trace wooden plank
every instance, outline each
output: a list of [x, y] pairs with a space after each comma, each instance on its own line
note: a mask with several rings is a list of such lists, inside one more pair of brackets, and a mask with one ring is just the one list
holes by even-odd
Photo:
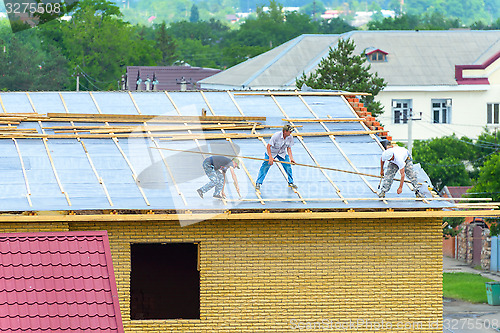
[[331, 91], [333, 92], [321, 91], [314, 92], [288, 91], [278, 91], [274, 92], [244, 92], [234, 93], [235, 96], [249, 96], [253, 95], [258, 96], [272, 96], [270, 95], [279, 96], [295, 96], [299, 95], [306, 96], [354, 96], [352, 95], [361, 96], [367, 96], [371, 95], [370, 93], [358, 92], [337, 92]]
[[[234, 98], [228, 90], [227, 94], [228, 93], [231, 99], [240, 113], [240, 114], [244, 115], [242, 110]], [[277, 163], [278, 168], [287, 182], [288, 182], [288, 179], [286, 173], [281, 164]], [[267, 146], [267, 144], [263, 138], [261, 134], [252, 134], [255, 136], [262, 142], [264, 146]], [[300, 198], [302, 198], [302, 196], [298, 190], [294, 188], [294, 193]], [[302, 199], [303, 205], [307, 203], [303, 200]], [[273, 134], [269, 135], [272, 136]]]
[[[365, 118], [318, 118], [314, 119], [308, 118], [292, 118], [288, 119], [284, 118], [281, 120], [285, 121], [296, 122], [308, 123], [311, 122], [315, 123], [316, 122], [360, 122], [365, 121]], [[306, 104], [307, 104], [303, 98], [299, 95], [299, 98]]]
[[[437, 198], [418, 198], [414, 197], [400, 198], [381, 198], [375, 197], [373, 198], [348, 198], [348, 200], [353, 201], [383, 201], [383, 200], [399, 202], [404, 201], [422, 201], [426, 200], [433, 201], [450, 201], [450, 198], [435, 197]], [[345, 200], [341, 198], [309, 198], [303, 200], [314, 201], [335, 201], [339, 202]], [[275, 198], [265, 199], [265, 198], [261, 200], [268, 201], [300, 201], [303, 199], [293, 198]], [[462, 198], [456, 201], [464, 201], [473, 200], [477, 201], [490, 199], [492, 198]], [[247, 201], [249, 202], [254, 201], [259, 201], [256, 199], [240, 199], [239, 201]], [[457, 203], [453, 205], [458, 205]], [[453, 206], [449, 208], [454, 208]]]
[[[240, 160], [241, 165], [252, 185], [253, 186], [255, 187], [255, 182], [252, 177], [244, 163], [243, 160]], [[203, 92], [204, 91], [200, 91], [201, 94], [211, 113], [215, 116], [215, 113], [208, 100]], [[235, 155], [238, 155], [237, 150], [235, 146], [233, 141], [229, 138], [230, 139], [227, 139], [231, 146]], [[261, 196], [256, 190], [256, 196], [261, 199]], [[223, 134], [225, 134], [226, 133], [224, 129], [220, 129]], [[261, 205], [265, 205], [264, 201], [260, 201]]]
[[[245, 125], [235, 125], [231, 124], [223, 125], [203, 125], [201, 126], [189, 125], [188, 126], [186, 122], [184, 127], [176, 126], [167, 126], [169, 127], [161, 126], [140, 126], [124, 128], [114, 128], [110, 127], [109, 129], [99, 129], [87, 131], [92, 134], [107, 133], [110, 131], [113, 131], [113, 133], [120, 133], [143, 132], [165, 132], [172, 131], [195, 130], [201, 130], [205, 131], [214, 130], [224, 129], [239, 130], [243, 130], [252, 129], [253, 126]], [[55, 133], [66, 133], [69, 131], [55, 131]], [[265, 128], [265, 126], [258, 126], [258, 128]]]
[[[185, 197], [181, 190], [176, 181], [169, 165], [164, 155], [160, 149], [159, 153], [162, 160], [172, 181], [172, 183], [177, 192], [177, 193], [181, 198], [181, 199], [186, 207], [187, 206], [187, 202]], [[138, 113], [139, 114], [143, 114], [142, 113], [134, 98], [130, 91], [129, 90], [129, 95], [134, 104], [135, 107]], [[152, 141], [156, 148], [160, 148], [160, 147], [157, 141], [154, 137], [151, 137], [151, 141]], [[146, 122], [144, 122], [144, 127], [146, 127]], [[151, 134], [150, 130], [147, 134]]]
[[[112, 134], [115, 135], [111, 138], [115, 144], [115, 145], [119, 151], [126, 162], [132, 174], [132, 177], [142, 196], [145, 201], [146, 205], [150, 206], [150, 205], [149, 201], [140, 185], [136, 174], [134, 169], [126, 155], [120, 145], [116, 136], [116, 135]], [[95, 98], [92, 93], [93, 92], [89, 92], [89, 94], [93, 101], [100, 115], [102, 112]], [[110, 126], [108, 122], [105, 122], [106, 126]]]
[[[72, 204], [68, 194], [65, 190], [61, 181], [58, 175], [57, 168], [56, 170], [55, 164], [51, 155], [50, 150], [48, 146], [48, 139], [45, 137], [41, 139], [43, 143], [52, 169], [57, 183], [59, 187], [61, 192], [65, 197], [69, 206], [72, 206]], [[37, 113], [35, 106], [28, 92], [26, 92], [26, 95], [32, 108], [35, 113]], [[43, 135], [44, 134], [45, 135], [45, 132], [42, 127], [43, 127], [42, 123], [39, 119], [38, 123], [41, 129]]]
[[[93, 172], [97, 179], [97, 180], [103, 189], [104, 192], [110, 206], [113, 207], [114, 205], [103, 179], [102, 178], [99, 174], [87, 149], [84, 143], [79, 136], [77, 139], [80, 143], [82, 147]], [[66, 112], [67, 113], [69, 114], [69, 109], [68, 111], [67, 105], [61, 93], [59, 91], [59, 96]], [[73, 127], [74, 125], [73, 121], [72, 120], [71, 123]]]
[[267, 117], [250, 117], [228, 116], [170, 116], [148, 115], [142, 115], [144, 114], [136, 115], [110, 114], [104, 114], [101, 112], [98, 114], [79, 114], [73, 113], [69, 114], [63, 113], [47, 113], [47, 118], [72, 118], [95, 119], [99, 119], [102, 121], [106, 121], [115, 122], [115, 120], [126, 120], [129, 122], [133, 121], [142, 122], [154, 119], [160, 119], [163, 121], [167, 120], [200, 121], [210, 121], [214, 122], [223, 121], [265, 121]]
[[[20, 161], [21, 169], [23, 176], [25, 184], [26, 190], [26, 196], [29, 206], [32, 207], [31, 194], [31, 192], [29, 182], [27, 175], [26, 170], [22, 156], [16, 139], [12, 138], [13, 142], [17, 152], [18, 157]], [[0, 104], [3, 114], [7, 112], [4, 105], [0, 94]], [[8, 128], [15, 128], [17, 127], [11, 125], [9, 121], [7, 129]]]
[[2, 110], [3, 113], [6, 114], [7, 114], [7, 111], [5, 107], [2, 99], [0, 95], [0, 106]]
[[235, 221], [270, 220], [305, 220], [309, 221], [313, 220], [354, 219], [392, 219], [433, 218], [440, 219], [444, 217], [474, 217], [478, 216], [487, 217], [500, 217], [500, 210], [481, 210], [461, 211], [425, 210], [395, 211], [389, 212], [385, 209], [382, 211], [340, 211], [318, 212], [267, 212], [269, 211], [247, 213], [227, 212], [222, 212], [217, 215], [213, 212], [194, 214], [107, 214], [67, 215], [58, 214], [50, 215], [0, 215], [0, 223], [10, 222], [15, 223], [68, 222], [82, 223], [97, 222], [130, 222], [149, 221], [153, 222], [164, 221], [224, 221], [231, 220]]
[[[159, 139], [162, 140], [172, 141], [175, 140], [185, 140], [202, 139], [206, 140], [215, 139], [224, 139], [228, 138], [239, 139], [244, 139], [266, 137], [270, 137], [274, 134], [270, 133], [259, 133], [255, 134], [237, 133], [215, 134], [208, 134], [195, 134], [191, 135], [181, 134], [171, 134], [169, 138]], [[335, 135], [363, 135], [385, 131], [386, 130], [380, 130], [378, 131], [347, 131], [325, 132], [305, 132], [299, 134], [303, 137], [307, 136], [311, 137]]]
[[[354, 174], [358, 174], [366, 176], [378, 178], [383, 178], [379, 175], [375, 175], [346, 170], [328, 167], [313, 165], [298, 163], [294, 163], [283, 161], [275, 160], [275, 163], [288, 164], [307, 167], [322, 169], [341, 172]], [[183, 150], [170, 148], [166, 148], [162, 147], [163, 148], [155, 148], [158, 149], [174, 151], [191, 153], [200, 154], [208, 154], [220, 156], [233, 157], [237, 157], [245, 159], [249, 159], [263, 161], [267, 161], [267, 159], [253, 157], [237, 155], [225, 154], [212, 153], [206, 152], [198, 152], [187, 150]], [[405, 180], [405, 182], [410, 182], [409, 180]], [[396, 181], [401, 179], [395, 178]]]

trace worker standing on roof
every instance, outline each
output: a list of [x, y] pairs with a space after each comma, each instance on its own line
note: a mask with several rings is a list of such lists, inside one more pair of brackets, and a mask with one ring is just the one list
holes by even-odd
[[241, 196], [236, 175], [233, 168], [240, 168], [239, 163], [240, 163], [238, 158], [229, 159], [229, 158], [222, 156], [212, 156], [205, 159], [202, 164], [204, 170], [210, 181], [202, 187], [197, 190], [200, 197], [203, 198], [203, 194], [210, 190], [211, 188], [215, 187], [215, 190], [213, 196], [215, 198], [221, 199], [225, 198], [224, 188], [225, 184], [226, 176], [226, 171], [229, 169], [232, 175], [235, 187], [237, 191], [239, 196]]
[[[387, 191], [389, 191], [397, 171], [400, 173], [400, 184], [397, 190], [398, 195], [402, 193], [405, 175], [409, 178], [414, 188], [415, 195], [417, 198], [421, 198], [425, 197], [420, 192], [416, 173], [413, 168], [413, 164], [411, 156], [408, 150], [402, 147], [392, 145], [386, 139], [382, 143], [386, 150], [382, 153], [381, 160], [381, 169], [380, 174], [383, 178], [381, 189], [378, 195], [380, 198], [384, 198]], [[384, 173], [384, 165], [386, 161], [388, 161], [387, 172]]]
[[[286, 124], [281, 131], [274, 133], [267, 146], [267, 152], [265, 156], [266, 161], [262, 163], [256, 182], [256, 191], [260, 191], [261, 186], [270, 168], [273, 164], [275, 159], [287, 162], [295, 163], [293, 157], [291, 148], [294, 143], [292, 134], [293, 128], [290, 124]], [[288, 182], [289, 187], [295, 190], [298, 187], [293, 183], [292, 169], [290, 164], [283, 163], [282, 165], [287, 174]]]

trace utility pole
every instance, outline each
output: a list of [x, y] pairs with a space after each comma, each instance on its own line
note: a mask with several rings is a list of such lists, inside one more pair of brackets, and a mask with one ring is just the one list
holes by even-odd
[[79, 71], [77, 71], [76, 78], [76, 92], [79, 92], [79, 87], [80, 83], [79, 82], [80, 80], [79, 75]]
[[412, 147], [413, 143], [412, 134], [412, 125], [413, 115], [412, 108], [409, 108], [408, 123], [408, 150], [411, 156], [412, 152]]

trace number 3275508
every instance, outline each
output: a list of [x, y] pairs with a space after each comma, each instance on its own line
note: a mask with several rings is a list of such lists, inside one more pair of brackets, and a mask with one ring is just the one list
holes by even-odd
[[28, 13], [33, 14], [37, 13], [42, 14], [48, 13], [49, 14], [59, 14], [61, 11], [61, 4], [59, 3], [12, 3], [6, 2], [5, 7], [8, 14], [15, 14]]

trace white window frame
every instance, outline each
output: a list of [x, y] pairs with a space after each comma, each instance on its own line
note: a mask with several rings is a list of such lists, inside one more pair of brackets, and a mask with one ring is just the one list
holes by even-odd
[[392, 122], [395, 124], [405, 124], [409, 121], [408, 120], [412, 107], [412, 99], [393, 99], [391, 104], [392, 110]]
[[499, 125], [500, 123], [500, 103], [487, 103], [487, 125]]
[[[431, 99], [431, 123], [438, 124], [438, 123], [443, 124], [451, 124], [451, 116], [452, 100], [448, 98], [449, 99]], [[438, 103], [440, 105], [434, 105]]]

